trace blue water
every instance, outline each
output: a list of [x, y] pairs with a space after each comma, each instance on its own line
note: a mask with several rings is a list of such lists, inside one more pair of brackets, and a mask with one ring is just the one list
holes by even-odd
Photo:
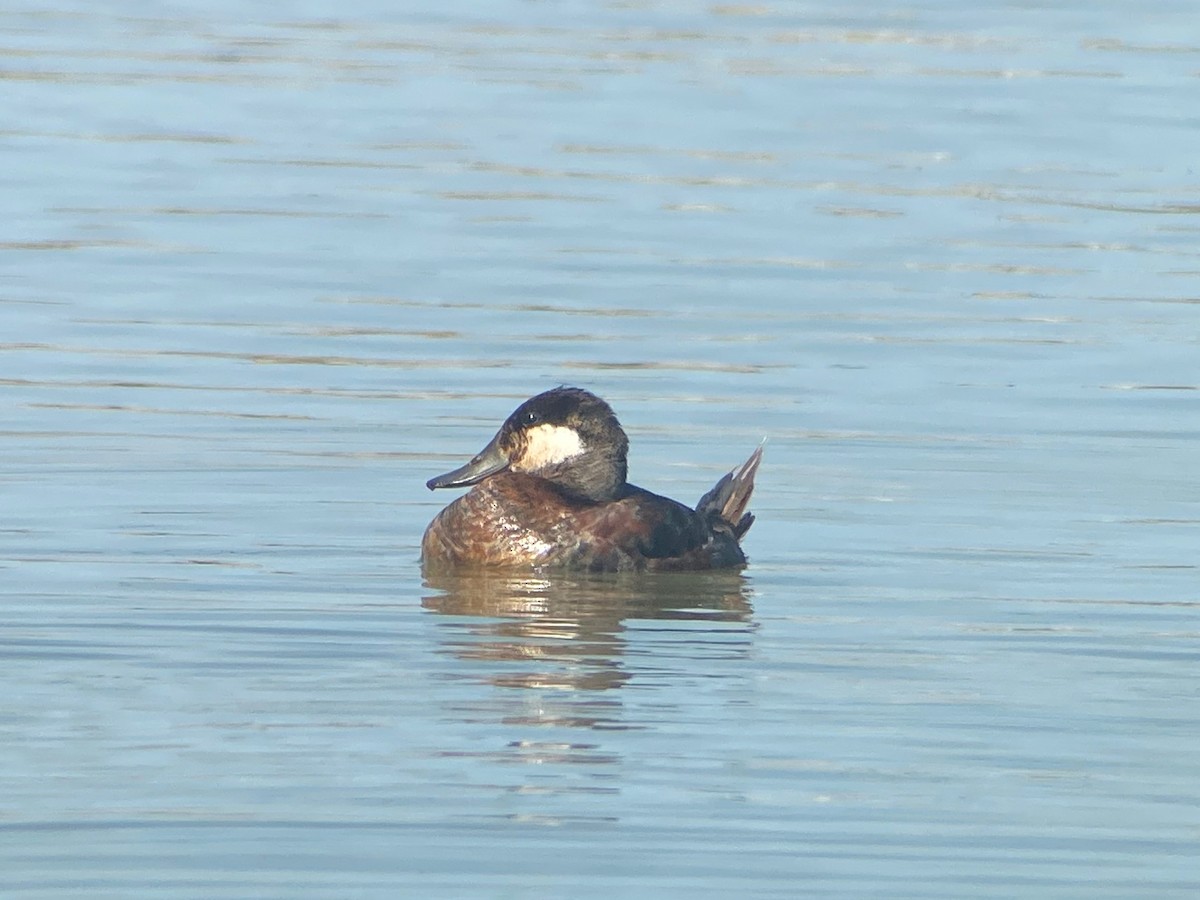
[[[0, 390], [0, 679], [0, 891], [6, 898], [483, 897], [1192, 897], [1200, 893], [1199, 576], [1200, 182], [1195, 161], [1200, 32], [1191, 3], [1162, 3], [1133, 15], [1128, 4], [537, 4], [502, 1], [460, 8], [391, 3], [11, 6], [0, 14]], [[426, 492], [424, 480], [470, 458], [520, 400], [557, 383], [581, 384], [610, 400], [630, 434], [632, 480], [690, 503], [767, 438], [744, 574], [654, 579], [473, 578], [423, 582], [417, 561], [421, 530], [449, 496]]]

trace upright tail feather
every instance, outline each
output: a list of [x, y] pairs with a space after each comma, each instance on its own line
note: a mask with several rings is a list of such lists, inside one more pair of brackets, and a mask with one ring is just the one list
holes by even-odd
[[697, 512], [706, 515], [715, 514], [731, 526], [735, 537], [739, 539], [749, 530], [754, 520], [753, 514], [746, 512], [754, 487], [754, 479], [762, 457], [762, 446], [756, 449], [745, 463], [725, 475], [701, 498], [696, 507]]

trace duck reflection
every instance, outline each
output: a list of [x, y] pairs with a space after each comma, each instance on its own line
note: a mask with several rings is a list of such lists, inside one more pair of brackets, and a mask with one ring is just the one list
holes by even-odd
[[[660, 630], [646, 629], [650, 642], [670, 643], [671, 655], [712, 653], [714, 636], [719, 634], [722, 648], [731, 656], [747, 652], [752, 624], [751, 590], [747, 579], [739, 573], [583, 576], [545, 576], [475, 572], [428, 576], [425, 586], [437, 592], [423, 597], [422, 606], [441, 615], [467, 619], [445, 623], [442, 652], [484, 667], [475, 677], [500, 687], [596, 692], [617, 690], [639, 674], [625, 659], [632, 631], [642, 631], [638, 623], [649, 619], [712, 623], [711, 629], [690, 625]], [[611, 702], [590, 707], [581, 697], [576, 699], [576, 726], [613, 727]], [[647, 668], [659, 672], [658, 663]]]

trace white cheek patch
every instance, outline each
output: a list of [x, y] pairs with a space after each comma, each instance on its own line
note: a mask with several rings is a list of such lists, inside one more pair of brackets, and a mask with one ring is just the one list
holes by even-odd
[[541, 424], [529, 430], [526, 435], [526, 447], [521, 459], [512, 467], [520, 471], [536, 472], [582, 455], [586, 448], [578, 432], [571, 428], [557, 425]]

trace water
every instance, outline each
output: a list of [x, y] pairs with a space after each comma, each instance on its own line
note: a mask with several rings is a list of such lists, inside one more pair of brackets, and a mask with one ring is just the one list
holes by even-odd
[[[0, 877], [12, 897], [1194, 896], [1200, 889], [1197, 716], [1198, 342], [1197, 33], [1192, 5], [1163, 3], [1134, 17], [1122, 3], [1022, 5], [494, 4], [465, 9], [363, 3], [272, 6], [10, 6], [0, 17], [4, 222], [0, 230], [0, 480], [6, 513], [0, 534]], [[518, 401], [560, 381], [588, 386], [612, 402], [631, 436], [634, 482], [691, 501], [767, 437], [745, 574], [679, 579], [420, 579], [420, 531], [444, 501], [422, 484], [474, 454]]]

